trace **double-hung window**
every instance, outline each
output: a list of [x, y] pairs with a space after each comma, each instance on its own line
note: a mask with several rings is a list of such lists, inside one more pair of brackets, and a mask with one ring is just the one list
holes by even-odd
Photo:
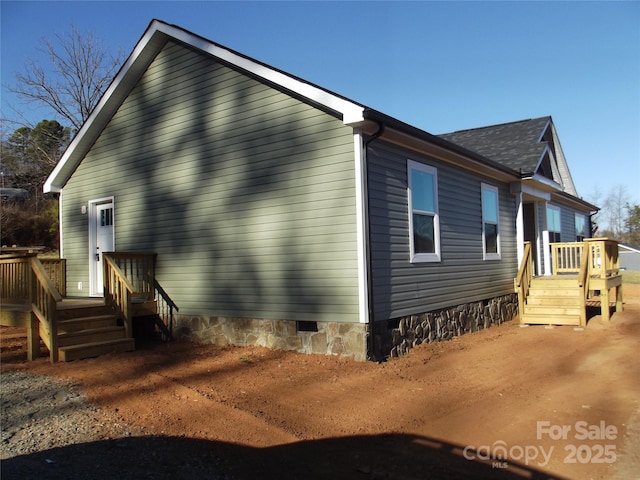
[[586, 221], [586, 215], [577, 213], [575, 215], [575, 219], [576, 241], [581, 243], [587, 235], [586, 226], [587, 222]]
[[557, 243], [561, 242], [561, 212], [559, 207], [548, 205], [547, 208], [547, 227], [549, 234], [549, 243]]
[[437, 170], [433, 167], [409, 160], [407, 164], [408, 184], [408, 197], [410, 228], [410, 256], [411, 262], [440, 262], [440, 239], [438, 205], [438, 191]]
[[482, 219], [483, 229], [482, 233], [483, 241], [483, 258], [486, 260], [495, 260], [501, 258], [500, 249], [499, 222], [499, 196], [498, 189], [494, 186], [482, 183], [481, 188], [482, 210]]

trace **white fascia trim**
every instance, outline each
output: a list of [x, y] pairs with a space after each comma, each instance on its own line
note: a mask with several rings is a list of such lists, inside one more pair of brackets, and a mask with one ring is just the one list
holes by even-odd
[[57, 175], [62, 167], [62, 163], [65, 159], [64, 160], [64, 156], [58, 163], [48, 178], [45, 182], [43, 186], [43, 193], [61, 193], [63, 189], [59, 186], [55, 186], [52, 184], [53, 180], [53, 177], [57, 176]]
[[244, 57], [193, 34], [169, 25], [157, 22], [155, 29], [216, 57], [251, 73], [258, 77], [294, 92], [332, 110], [342, 113], [344, 124], [356, 123], [364, 120], [364, 107], [339, 97], [319, 88]]
[[539, 189], [532, 185], [528, 183], [519, 182], [517, 183], [512, 183], [510, 186], [510, 192], [515, 195], [522, 193], [523, 194], [536, 198], [537, 200], [548, 201], [551, 199], [551, 194], [546, 190]]
[[368, 276], [368, 252], [367, 217], [365, 197], [367, 194], [365, 168], [366, 170], [366, 155], [363, 143], [364, 140], [362, 135], [359, 131], [355, 131], [353, 136], [354, 142], [355, 177], [356, 211], [357, 257], [358, 270], [359, 314], [360, 323], [369, 323], [371, 320], [369, 314], [369, 289], [368, 287], [370, 280]]

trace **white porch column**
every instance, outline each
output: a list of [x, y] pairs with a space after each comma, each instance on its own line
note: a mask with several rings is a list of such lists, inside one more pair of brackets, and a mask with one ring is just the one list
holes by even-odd
[[542, 235], [542, 243], [543, 241], [542, 249], [544, 264], [544, 275], [548, 276], [552, 275], [552, 270], [550, 250], [549, 233], [548, 227], [547, 208], [547, 200], [539, 204], [544, 210], [543, 218]]
[[521, 264], [524, 254], [524, 207], [523, 196], [522, 192], [515, 194], [516, 200], [516, 233], [517, 255], [517, 261], [518, 269]]

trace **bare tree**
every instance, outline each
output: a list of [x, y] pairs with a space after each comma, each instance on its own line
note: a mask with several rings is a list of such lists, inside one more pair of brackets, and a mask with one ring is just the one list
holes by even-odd
[[46, 68], [34, 61], [30, 61], [26, 64], [24, 72], [16, 74], [16, 85], [8, 89], [29, 102], [33, 102], [49, 107], [63, 119], [69, 122], [77, 132], [95, 107], [106, 90], [122, 62], [123, 56], [120, 50], [113, 56], [91, 32], [83, 34], [72, 25], [70, 32], [63, 35], [55, 35], [54, 39], [43, 39], [40, 49], [48, 56], [50, 63]]
[[608, 224], [608, 228], [613, 234], [615, 238], [619, 238], [624, 234], [625, 230], [626, 211], [629, 199], [629, 195], [624, 185], [616, 185], [611, 190], [607, 196], [604, 203], [605, 217]]

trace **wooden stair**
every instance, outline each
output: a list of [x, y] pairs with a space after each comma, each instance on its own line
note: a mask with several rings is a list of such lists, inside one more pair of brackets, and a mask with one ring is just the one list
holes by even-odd
[[[58, 316], [57, 329], [58, 355], [59, 361], [69, 361], [99, 356], [104, 354], [131, 351], [135, 349], [135, 342], [133, 338], [127, 338], [124, 326], [118, 324], [117, 317], [103, 303], [90, 300], [85, 302], [79, 301], [64, 301], [58, 304], [57, 312]], [[46, 336], [41, 333], [41, 338], [48, 338]]]
[[[34, 360], [40, 355], [41, 340], [49, 350], [50, 362], [67, 361], [135, 349], [134, 327], [150, 325], [151, 334], [159, 331], [166, 341], [172, 339], [171, 331], [174, 315], [179, 309], [155, 279], [155, 252], [103, 252], [104, 269], [103, 282], [104, 299], [65, 298], [66, 288], [66, 261], [62, 259], [39, 259], [35, 252], [16, 252], [4, 254], [4, 248], [0, 253], [0, 289], [0, 325], [27, 327], [27, 359]], [[158, 313], [158, 302], [162, 302], [162, 319]], [[168, 326], [162, 320], [168, 319]]]
[[583, 291], [578, 284], [577, 276], [568, 275], [541, 277], [532, 278], [526, 302], [520, 309], [520, 323], [525, 324], [568, 325], [581, 325], [586, 315], [586, 309]]

